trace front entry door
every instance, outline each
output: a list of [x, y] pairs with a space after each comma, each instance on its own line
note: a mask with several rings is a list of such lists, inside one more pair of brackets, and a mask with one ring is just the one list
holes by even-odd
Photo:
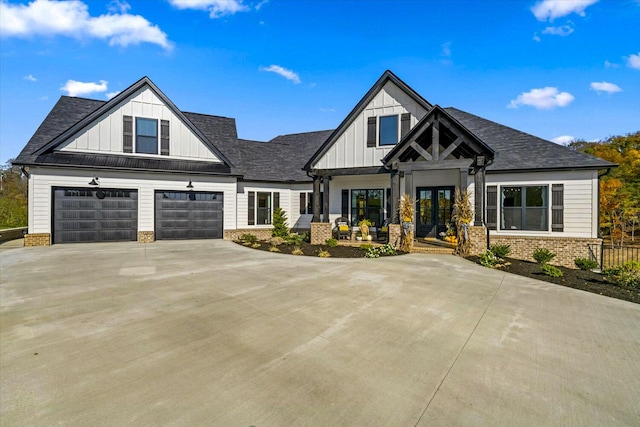
[[416, 190], [416, 237], [438, 237], [439, 233], [446, 231], [447, 225], [451, 220], [453, 204], [454, 187], [418, 187]]

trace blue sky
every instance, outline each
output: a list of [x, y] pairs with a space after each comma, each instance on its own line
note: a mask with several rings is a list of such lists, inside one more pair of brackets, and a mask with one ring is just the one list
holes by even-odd
[[282, 134], [335, 128], [383, 72], [389, 68], [430, 102], [444, 106], [452, 106], [553, 141], [574, 138], [593, 140], [640, 130], [640, 0], [452, 0], [448, 1], [230, 0], [79, 1], [68, 2], [0, 0], [0, 159], [3, 163], [16, 156], [61, 95], [72, 95], [104, 100], [146, 75], [182, 110], [236, 118], [240, 138], [266, 140]]

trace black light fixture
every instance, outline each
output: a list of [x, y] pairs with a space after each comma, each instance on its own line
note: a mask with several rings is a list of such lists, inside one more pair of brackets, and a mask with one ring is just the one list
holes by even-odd
[[94, 186], [98, 186], [99, 184], [99, 177], [95, 176], [94, 176], [90, 182], [87, 184]]
[[192, 188], [193, 190], [193, 185], [191, 179], [190, 179], [187, 186], [185, 187], [191, 190]]

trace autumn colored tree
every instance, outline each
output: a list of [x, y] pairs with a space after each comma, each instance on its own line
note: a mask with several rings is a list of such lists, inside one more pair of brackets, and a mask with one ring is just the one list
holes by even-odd
[[640, 220], [640, 131], [621, 136], [613, 136], [603, 141], [595, 142], [589, 142], [578, 140], [569, 144], [569, 148], [595, 156], [619, 165], [601, 179], [600, 197], [601, 229], [612, 238], [612, 243], [623, 244], [625, 236], [630, 232], [633, 240], [635, 236], [635, 229]]
[[25, 226], [27, 225], [27, 180], [23, 178], [20, 169], [11, 165], [10, 160], [5, 166], [0, 168], [0, 229]]

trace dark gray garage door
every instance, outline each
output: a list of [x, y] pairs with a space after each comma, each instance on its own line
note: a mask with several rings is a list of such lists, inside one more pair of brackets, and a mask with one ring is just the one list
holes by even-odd
[[53, 243], [90, 242], [131, 241], [137, 240], [137, 191], [133, 190], [107, 189], [86, 189], [56, 188], [53, 194], [54, 203], [53, 220]]
[[156, 191], [156, 204], [155, 209], [156, 227], [155, 236], [157, 240], [170, 239], [198, 239], [223, 238], [223, 194], [218, 192], [190, 192]]

